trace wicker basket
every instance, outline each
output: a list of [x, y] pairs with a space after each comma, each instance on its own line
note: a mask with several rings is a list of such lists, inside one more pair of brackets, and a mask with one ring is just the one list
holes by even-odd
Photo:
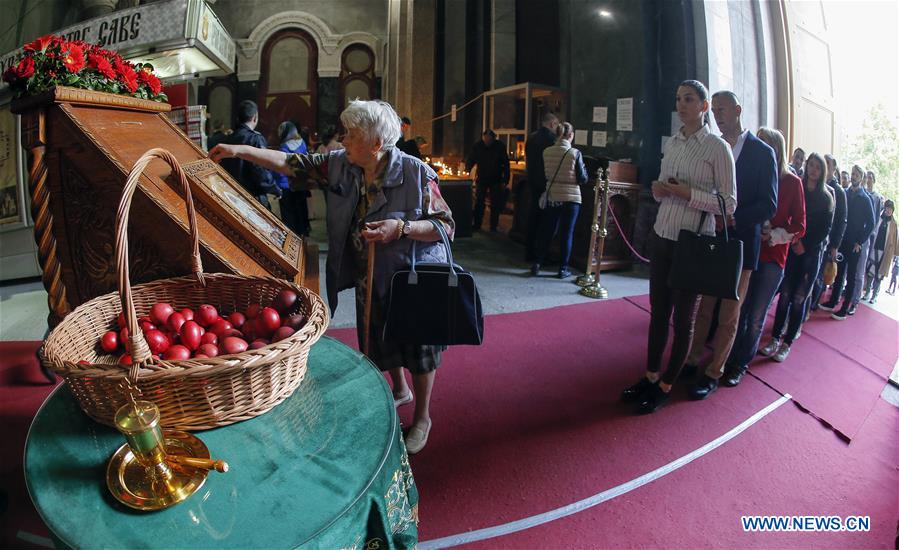
[[[101, 423], [112, 425], [115, 412], [127, 400], [123, 382], [127, 377], [139, 388], [143, 399], [153, 401], [160, 409], [164, 427], [186, 430], [203, 430], [231, 424], [263, 414], [291, 395], [300, 384], [306, 372], [309, 350], [329, 325], [329, 315], [321, 297], [307, 289], [281, 279], [220, 274], [203, 274], [200, 260], [197, 222], [189, 185], [175, 158], [164, 149], [151, 149], [136, 162], [127, 180], [117, 214], [116, 254], [120, 291], [92, 299], [68, 314], [46, 339], [41, 354], [43, 364], [65, 379], [85, 413]], [[213, 358], [170, 361], [153, 358], [138, 324], [138, 317], [148, 313], [153, 304], [166, 301], [178, 308], [197, 308], [202, 304], [213, 304], [222, 314], [245, 309], [251, 304], [267, 305], [284, 288], [297, 292], [307, 323], [290, 337], [262, 348]], [[193, 244], [193, 276], [160, 280], [131, 288], [128, 269], [127, 227], [131, 200], [143, 170], [154, 159], [161, 159], [169, 164], [183, 186]], [[125, 313], [133, 361], [130, 367], [117, 364], [117, 357], [103, 353], [97, 344], [102, 335], [114, 327], [120, 310]]]

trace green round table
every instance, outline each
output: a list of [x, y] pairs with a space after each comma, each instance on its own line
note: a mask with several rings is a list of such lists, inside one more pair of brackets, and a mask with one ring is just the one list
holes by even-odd
[[75, 548], [278, 548], [303, 546], [335, 548], [411, 548], [417, 544], [418, 497], [389, 387], [380, 372], [361, 354], [331, 338], [324, 337], [311, 349], [308, 372], [301, 386], [291, 397], [261, 417], [197, 434], [210, 449], [211, 456], [229, 462], [229, 473], [211, 472], [202, 488], [181, 504], [158, 512], [137, 512], [118, 503], [106, 488], [105, 474], [108, 458], [125, 441], [120, 432], [92, 421], [81, 412], [66, 385], [60, 386], [43, 404], [31, 426], [25, 449], [25, 472], [28, 489], [38, 512], [60, 543]]

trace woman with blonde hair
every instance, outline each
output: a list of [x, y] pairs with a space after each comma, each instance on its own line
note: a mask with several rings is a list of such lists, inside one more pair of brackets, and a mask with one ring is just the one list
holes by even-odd
[[756, 135], [774, 150], [779, 176], [776, 213], [762, 228], [762, 242], [757, 269], [752, 273], [745, 301], [742, 305], [734, 343], [722, 379], [722, 384], [733, 387], [739, 384], [758, 348], [767, 312], [782, 281], [791, 242], [804, 236], [806, 228], [805, 202], [802, 181], [788, 168], [784, 136], [776, 129], [761, 127]]
[[542, 264], [557, 230], [560, 238], [560, 266], [557, 278], [564, 279], [570, 276], [569, 264], [571, 253], [574, 228], [581, 205], [581, 194], [579, 185], [587, 183], [588, 176], [581, 152], [570, 145], [574, 135], [573, 126], [568, 122], [563, 122], [558, 126], [556, 131], [558, 138], [557, 142], [543, 151], [543, 160], [547, 183], [545, 195], [546, 204], [540, 220], [536, 242], [536, 260], [531, 269], [531, 275], [538, 276]]

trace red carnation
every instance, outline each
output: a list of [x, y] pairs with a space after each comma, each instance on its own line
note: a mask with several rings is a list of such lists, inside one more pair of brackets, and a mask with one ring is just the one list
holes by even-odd
[[119, 80], [126, 88], [130, 93], [134, 93], [138, 87], [137, 75], [132, 67], [126, 62], [118, 59], [113, 63], [118, 74]]
[[35, 70], [35, 66], [34, 59], [30, 56], [26, 56], [18, 64], [15, 69], [16, 76], [21, 79], [28, 79], [34, 74]]
[[81, 47], [73, 43], [69, 43], [62, 46], [61, 50], [63, 65], [73, 74], [81, 71], [85, 65], [84, 53]]
[[88, 63], [90, 67], [94, 69], [106, 78], [115, 80], [116, 76], [116, 73], [108, 59], [94, 52], [91, 52], [88, 57]]
[[43, 52], [52, 44], [58, 41], [58, 38], [52, 35], [45, 35], [24, 46], [24, 51], [39, 52]]
[[154, 95], [158, 95], [162, 88], [160, 80], [145, 66], [139, 73], [138, 76], [140, 82], [147, 85]]

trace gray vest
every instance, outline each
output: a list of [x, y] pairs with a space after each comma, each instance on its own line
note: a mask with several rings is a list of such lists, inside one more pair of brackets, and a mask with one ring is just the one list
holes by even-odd
[[[364, 179], [362, 169], [348, 162], [344, 149], [330, 153], [328, 160], [327, 227], [329, 248], [326, 264], [326, 277], [327, 295], [332, 315], [337, 308], [339, 291], [356, 286], [353, 270], [352, 245], [349, 241], [350, 227], [359, 199], [359, 187]], [[428, 181], [437, 178], [437, 174], [428, 166], [419, 160], [403, 153], [394, 147], [388, 150], [382, 189], [367, 213], [365, 221], [370, 222], [394, 218], [415, 221], [423, 218], [423, 196]], [[392, 276], [397, 270], [407, 267], [411, 262], [410, 254], [413, 240], [401, 239], [385, 244], [376, 244], [373, 294], [375, 299], [386, 301]], [[443, 242], [420, 242], [416, 244], [416, 262], [446, 262], [447, 255]]]

